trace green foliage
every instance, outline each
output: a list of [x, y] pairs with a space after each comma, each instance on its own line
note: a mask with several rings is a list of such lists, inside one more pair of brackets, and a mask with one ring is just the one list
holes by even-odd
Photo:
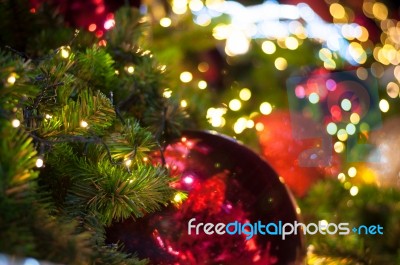
[[113, 47], [119, 48], [123, 51], [128, 51], [138, 47], [142, 44], [141, 40], [146, 32], [146, 27], [148, 27], [145, 17], [140, 15], [139, 10], [126, 7], [122, 7], [116, 12], [116, 16], [115, 21], [116, 26], [107, 36], [107, 40], [109, 44]]
[[318, 222], [315, 220], [327, 220], [334, 223], [350, 223], [350, 229], [355, 226], [364, 225], [368, 226], [373, 225], [380, 225], [384, 228], [383, 235], [360, 235], [350, 232], [350, 235], [333, 235], [327, 236], [317, 234], [312, 236], [308, 236], [307, 242], [314, 246], [316, 255], [334, 259], [346, 259], [348, 264], [397, 264], [400, 259], [400, 229], [399, 225], [400, 221], [400, 209], [399, 205], [400, 197], [400, 191], [394, 188], [380, 188], [375, 186], [363, 185], [359, 187], [359, 193], [355, 196], [351, 196], [348, 190], [343, 187], [339, 182], [332, 180], [322, 182], [318, 184], [312, 189], [307, 197], [300, 201], [305, 222]]
[[[121, 252], [119, 246], [107, 246], [105, 242], [105, 227], [115, 221], [131, 217], [140, 218], [146, 214], [159, 210], [171, 201], [175, 191], [170, 184], [175, 180], [165, 167], [152, 165], [147, 158], [162, 145], [167, 138], [179, 134], [182, 119], [185, 115], [175, 103], [164, 98], [162, 94], [167, 85], [163, 69], [150, 52], [141, 48], [142, 37], [145, 29], [144, 21], [137, 10], [124, 9], [116, 13], [117, 28], [109, 32], [107, 48], [96, 46], [94, 37], [87, 37], [89, 33], [74, 34], [74, 30], [62, 26], [62, 19], [50, 10], [38, 9], [34, 16], [26, 8], [26, 1], [21, 0], [21, 6], [7, 0], [0, 8], [0, 15], [11, 19], [1, 24], [0, 28], [5, 30], [0, 39], [0, 44], [12, 46], [6, 52], [0, 48], [0, 209], [2, 215], [0, 219], [0, 251], [13, 255], [29, 256], [64, 264], [146, 264], [146, 261]], [[9, 27], [30, 21], [30, 24], [17, 36], [12, 36]], [[43, 159], [44, 167], [36, 168], [37, 158]], [[21, 122], [18, 128], [14, 128], [12, 122], [15, 118]], [[127, 71], [127, 66], [134, 66], [134, 72]], [[13, 20], [16, 11], [20, 20]], [[23, 40], [23, 45], [16, 44]]]
[[147, 213], [159, 210], [161, 205], [172, 198], [172, 192], [167, 185], [171, 180], [164, 168], [142, 165], [135, 169], [130, 173], [120, 167], [103, 163], [96, 166], [81, 160], [79, 174], [81, 175], [76, 175], [72, 190], [72, 195], [76, 196], [79, 200], [71, 199], [75, 203], [81, 199], [81, 205], [86, 205], [89, 211], [99, 213], [101, 221], [108, 225], [114, 220], [122, 220], [131, 216], [140, 217]]
[[111, 154], [114, 159], [122, 161], [131, 160], [133, 159], [137, 162], [141, 162], [151, 150], [155, 148], [156, 146], [155, 140], [152, 134], [147, 130], [141, 127], [139, 123], [132, 120], [127, 120], [125, 125], [123, 127], [121, 133], [112, 133], [106, 141], [107, 144], [110, 149]]
[[0, 150], [12, 150], [12, 152], [4, 152], [0, 157], [0, 191], [3, 197], [4, 195], [11, 196], [16, 192], [21, 192], [27, 189], [32, 180], [37, 177], [37, 173], [32, 170], [34, 168], [36, 160], [35, 158], [36, 152], [32, 144], [32, 139], [30, 138], [21, 130], [13, 128], [9, 122], [2, 119], [0, 125]]
[[[49, 215], [50, 206], [42, 200], [37, 192], [37, 185], [36, 180], [39, 172], [34, 170], [35, 164], [37, 157], [37, 153], [32, 143], [32, 139], [22, 129], [12, 127], [8, 121], [1, 119], [0, 126], [0, 150], [2, 150], [0, 158], [0, 210], [1, 214], [0, 223], [0, 231], [2, 231], [2, 240], [0, 240], [0, 251], [8, 253], [23, 256], [32, 256], [50, 259], [56, 262], [79, 264], [87, 259], [89, 251], [87, 244], [88, 234], [84, 233], [77, 234], [75, 230], [76, 226], [75, 222], [69, 223], [65, 223], [57, 218]], [[48, 252], [49, 249], [54, 251]]]
[[108, 94], [107, 92], [112, 89], [115, 82], [116, 76], [114, 66], [114, 61], [110, 54], [105, 51], [105, 50], [95, 46], [92, 48], [87, 48], [84, 53], [79, 53], [76, 57], [74, 68], [74, 73], [76, 77], [81, 79], [84, 86], [90, 86], [96, 89], [98, 89]]

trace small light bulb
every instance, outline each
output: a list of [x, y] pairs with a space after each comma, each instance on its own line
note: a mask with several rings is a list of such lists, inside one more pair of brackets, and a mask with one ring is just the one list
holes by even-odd
[[16, 78], [14, 74], [13, 74], [8, 77], [7, 82], [11, 85], [12, 85], [16, 82]]
[[133, 66], [129, 66], [126, 68], [128, 73], [131, 74], [133, 74], [135, 69], [134, 68]]
[[181, 107], [185, 108], [189, 105], [188, 104], [186, 100], [181, 100], [180, 104], [181, 106]]
[[88, 127], [88, 123], [86, 121], [82, 120], [80, 124], [80, 126], [84, 128]]
[[171, 19], [166, 17], [162, 18], [160, 21], [160, 25], [163, 27], [169, 27], [172, 23]]
[[180, 76], [180, 80], [184, 83], [189, 83], [191, 80], [192, 82], [193, 76], [190, 72], [186, 71], [185, 71], [181, 73]]
[[38, 158], [36, 161], [36, 167], [41, 168], [43, 166], [44, 162], [41, 158]]
[[165, 98], [170, 98], [172, 94], [172, 91], [167, 89], [165, 91], [164, 89], [163, 96]]
[[104, 24], [104, 29], [108, 30], [115, 26], [115, 20], [113, 19], [108, 19]]
[[63, 47], [62, 49], [61, 47], [61, 57], [66, 58], [70, 57], [69, 56], [69, 51], [67, 49]]
[[201, 89], [202, 90], [207, 88], [207, 82], [203, 80], [202, 80], [198, 82], [198, 86], [200, 90]]
[[177, 203], [183, 202], [182, 201], [183, 199], [181, 194], [180, 193], [176, 193], [176, 195], [175, 195], [173, 200]]
[[125, 165], [129, 167], [132, 163], [132, 161], [133, 160], [129, 159], [125, 161]]
[[12, 126], [15, 128], [19, 127], [20, 125], [20, 121], [18, 119], [14, 119], [12, 122]]
[[47, 119], [51, 119], [52, 117], [52, 115], [46, 114], [45, 117]]

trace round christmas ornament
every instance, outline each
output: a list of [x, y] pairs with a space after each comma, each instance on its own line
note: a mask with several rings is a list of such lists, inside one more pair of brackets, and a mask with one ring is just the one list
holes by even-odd
[[[195, 264], [257, 265], [274, 265], [302, 264], [304, 253], [301, 230], [296, 234], [286, 235], [284, 240], [280, 234], [280, 224], [298, 222], [298, 209], [288, 191], [275, 172], [265, 161], [252, 151], [229, 138], [206, 132], [188, 131], [183, 133], [182, 137], [170, 143], [164, 153], [165, 162], [172, 172], [180, 176], [176, 188], [187, 192], [187, 199], [178, 204], [172, 204], [161, 211], [137, 220], [129, 219], [119, 223], [114, 223], [107, 231], [107, 242], [112, 243], [122, 242], [126, 251], [135, 252], [142, 258], [149, 258], [152, 264], [197, 265]], [[154, 159], [161, 161], [159, 153]], [[263, 225], [269, 225], [268, 233]]]
[[341, 164], [339, 156], [333, 150], [332, 138], [326, 132], [323, 128], [322, 124], [315, 123], [311, 120], [297, 114], [291, 114], [286, 111], [276, 111], [266, 116], [259, 116], [255, 121], [262, 124], [263, 129], [258, 131], [259, 141], [262, 155], [285, 181], [285, 182], [295, 195], [300, 197], [305, 195], [310, 187], [319, 180], [327, 176], [335, 176], [339, 173]]
[[371, 133], [369, 141], [374, 147], [373, 151], [369, 154], [368, 161], [369, 166], [375, 173], [377, 183], [382, 186], [387, 187], [393, 187], [400, 188], [400, 161], [399, 157], [400, 143], [400, 118], [393, 118], [383, 123], [382, 127]]

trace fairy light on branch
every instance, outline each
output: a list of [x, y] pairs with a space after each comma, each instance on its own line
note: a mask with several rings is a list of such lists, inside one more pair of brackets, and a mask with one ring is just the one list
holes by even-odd
[[21, 123], [18, 119], [14, 119], [14, 121], [13, 119], [11, 123], [14, 128], [18, 128], [19, 127]]
[[181, 73], [180, 76], [180, 80], [184, 83], [189, 83], [191, 80], [192, 82], [193, 76], [190, 72], [186, 71], [185, 71]]
[[163, 18], [159, 20], [161, 21], [159, 22], [161, 26], [166, 28], [170, 26], [171, 26], [172, 22], [170, 18], [166, 17]]
[[16, 81], [16, 79], [17, 75], [15, 73], [11, 73], [7, 79], [7, 81], [9, 85], [13, 85]]
[[86, 121], [82, 120], [80, 123], [80, 126], [83, 128], [87, 128], [88, 127], [88, 123]]
[[188, 105], [187, 101], [185, 100], [181, 100], [180, 104], [182, 108], [186, 108]]
[[132, 163], [132, 160], [130, 159], [126, 159], [124, 162], [124, 164], [128, 167], [130, 167]]
[[68, 46], [64, 46], [60, 48], [60, 55], [61, 57], [66, 59], [69, 58], [70, 54], [70, 47]]
[[113, 19], [109, 19], [105, 21], [104, 25], [104, 29], [109, 30], [115, 26], [115, 20]]
[[36, 167], [39, 168], [43, 167], [44, 163], [43, 159], [42, 158], [38, 158], [36, 161]]
[[135, 70], [134, 66], [130, 65], [129, 65], [124, 68], [127, 73], [132, 75], [133, 74]]

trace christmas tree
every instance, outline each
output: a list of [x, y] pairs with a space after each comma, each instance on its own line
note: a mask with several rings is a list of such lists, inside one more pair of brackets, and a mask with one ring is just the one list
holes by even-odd
[[[319, 14], [306, 4], [284, 5], [269, 1], [250, 10], [231, 1], [174, 0], [170, 3], [146, 2], [147, 17], [126, 8], [114, 14], [105, 12], [103, 0], [88, 4], [72, 1], [86, 11], [91, 4], [101, 17], [86, 16], [62, 1], [54, 1], [65, 17], [57, 16], [41, 4], [29, 5], [24, 1], [4, 1], [0, 8], [1, 50], [1, 171], [2, 189], [0, 229], [2, 236], [0, 252], [70, 264], [139, 264], [147, 262], [124, 253], [122, 246], [106, 244], [104, 229], [113, 222], [133, 217], [140, 218], [160, 209], [174, 198], [177, 191], [171, 188], [174, 180], [166, 168], [147, 163], [153, 150], [163, 151], [170, 139], [179, 134], [180, 128], [192, 127], [215, 130], [231, 136], [262, 154], [283, 178], [296, 196], [304, 223], [351, 223], [351, 227], [382, 225], [384, 234], [361, 234], [351, 231], [348, 236], [318, 234], [306, 236], [307, 264], [400, 264], [398, 160], [399, 67], [398, 15], [395, 3], [365, 0], [357, 4], [352, 2], [321, 1]], [[322, 160], [310, 167], [298, 167], [299, 155], [306, 149], [329, 152], [330, 162]], [[329, 139], [331, 148], [327, 151], [320, 147], [320, 139]], [[148, 47], [165, 65], [158, 65]], [[366, 94], [353, 93], [358, 85]], [[295, 133], [311, 129], [311, 135]], [[190, 112], [191, 120], [185, 120], [185, 111]], [[80, 26], [86, 28], [77, 33], [73, 30]], [[260, 20], [256, 9], [264, 12]], [[65, 18], [72, 27], [65, 27]]]
[[64, 25], [61, 17], [47, 8], [31, 9], [26, 1], [6, 1], [0, 5], [0, 13], [3, 19], [0, 56], [1, 78], [1, 120], [0, 124], [1, 144], [0, 172], [1, 188], [0, 210], [1, 252], [19, 257], [30, 257], [65, 264], [145, 264], [145, 260], [120, 252], [120, 246], [105, 244], [105, 227], [115, 220], [121, 220], [131, 216], [139, 218], [148, 213], [156, 211], [170, 202], [176, 192], [170, 185], [175, 180], [164, 166], [149, 164], [148, 157], [154, 150], [163, 150], [166, 140], [178, 134], [186, 114], [177, 104], [163, 97], [162, 93], [168, 81], [164, 76], [165, 66], [159, 65], [150, 51], [144, 48], [143, 44], [146, 22], [137, 9], [123, 8], [116, 14], [115, 21], [124, 27], [111, 31], [100, 44], [95, 37], [85, 32], [78, 32]]

